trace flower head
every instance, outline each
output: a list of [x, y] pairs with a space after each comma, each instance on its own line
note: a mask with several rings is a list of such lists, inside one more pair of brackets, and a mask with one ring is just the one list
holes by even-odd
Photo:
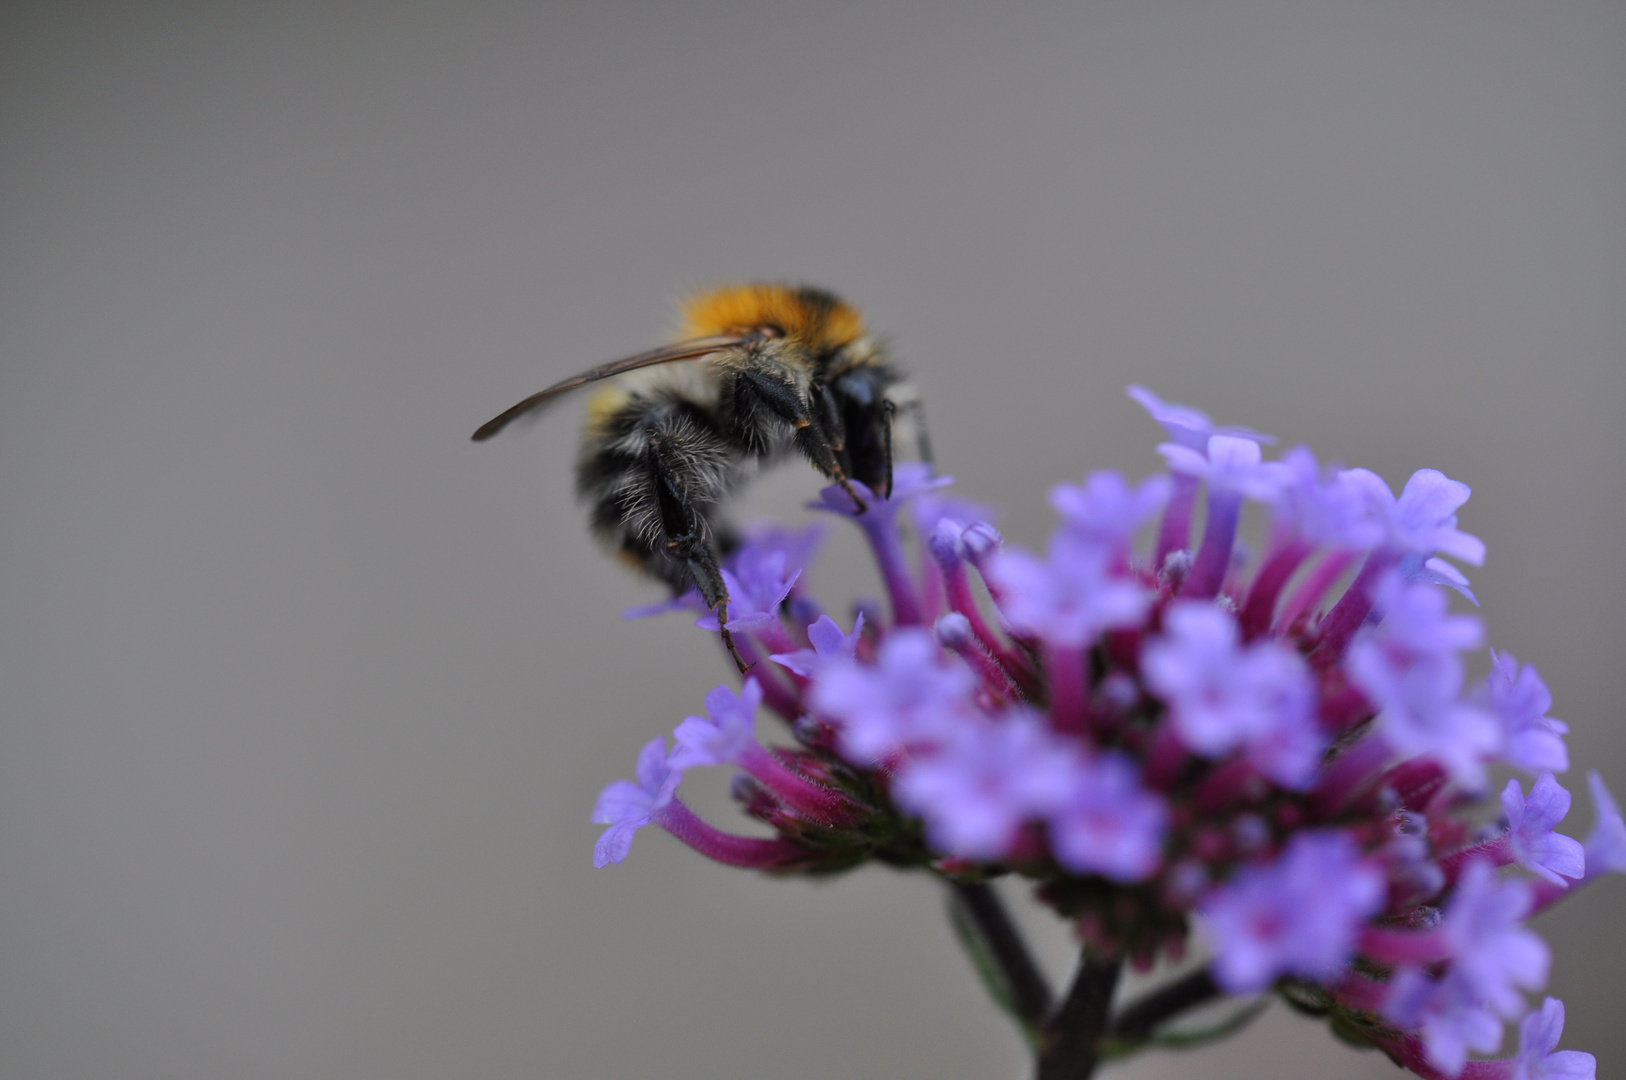
[[[1590, 1056], [1555, 1049], [1564, 1016], [1556, 1000], [1528, 1016], [1526, 995], [1544, 988], [1551, 954], [1526, 921], [1533, 910], [1606, 871], [1626, 872], [1626, 823], [1598, 776], [1589, 775], [1598, 820], [1584, 844], [1555, 832], [1571, 801], [1553, 775], [1569, 766], [1564, 724], [1546, 715], [1552, 699], [1536, 670], [1493, 652], [1488, 679], [1466, 688], [1468, 663], [1485, 639], [1481, 618], [1458, 611], [1468, 581], [1449, 560], [1478, 566], [1485, 547], [1456, 524], [1469, 488], [1429, 468], [1413, 474], [1398, 497], [1374, 472], [1324, 466], [1303, 446], [1267, 461], [1268, 438], [1130, 388], [1167, 433], [1167, 472], [1137, 483], [1104, 471], [1050, 491], [1059, 522], [1041, 556], [1002, 542], [990, 508], [951, 497], [927, 465], [900, 463], [886, 500], [855, 481], [826, 487], [814, 507], [852, 521], [868, 541], [891, 610], [869, 602], [847, 632], [813, 597], [804, 571], [817, 543], [813, 533], [758, 529], [727, 565], [728, 628], [754, 667], [738, 692], [721, 685], [706, 695], [706, 715], [683, 719], [669, 759], [659, 738], [644, 747], [636, 782], [610, 784], [597, 806], [599, 865], [625, 858], [634, 830], [651, 822], [720, 863], [783, 872], [829, 873], [872, 862], [929, 870], [961, 883], [1019, 874], [1103, 957], [1183, 956], [1195, 925], [1213, 950], [1206, 977], [1228, 994], [1276, 989], [1327, 1012], [1343, 1036], [1371, 1041], [1427, 1077], [1551, 1078], [1592, 1076]], [[735, 796], [772, 839], [721, 834], [674, 796], [681, 771], [708, 764], [740, 768]], [[1486, 768], [1500, 762], [1536, 776], [1528, 791], [1515, 779], [1499, 793], [1506, 830], [1495, 832]], [[1244, 499], [1265, 513], [1265, 542], [1256, 560], [1238, 539]], [[788, 744], [771, 749], [756, 740], [759, 710], [787, 721]], [[1501, 1045], [1506, 1023], [1522, 1021], [1518, 1057], [1468, 1064]]]

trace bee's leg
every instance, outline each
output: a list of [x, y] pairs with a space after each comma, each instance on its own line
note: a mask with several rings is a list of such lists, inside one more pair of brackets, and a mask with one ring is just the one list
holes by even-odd
[[692, 535], [682, 535], [668, 539], [668, 548], [674, 556], [684, 561], [689, 568], [691, 576], [705, 601], [715, 614], [721, 638], [731, 658], [742, 675], [749, 671], [751, 666], [743, 658], [726, 624], [729, 618], [728, 609], [729, 598], [716, 555], [709, 544]]
[[882, 401], [881, 419], [882, 443], [884, 466], [884, 498], [891, 500], [893, 488], [893, 470], [894, 462], [893, 439], [893, 427], [897, 406], [889, 398]]
[[853, 476], [854, 472], [852, 461], [846, 445], [846, 429], [835, 394], [828, 385], [814, 387], [813, 394], [816, 408], [812, 415], [813, 422], [821, 428], [823, 437], [846, 475]]
[[792, 425], [797, 446], [816, 468], [835, 481], [853, 501], [859, 513], [867, 511], [867, 503], [853, 488], [838, 455], [839, 443], [833, 443], [831, 433], [816, 414], [812, 413], [796, 391], [774, 379], [754, 371], [746, 370], [739, 373], [736, 394], [749, 399], [747, 411], [751, 405], [760, 405]]
[[[852, 488], [849, 477], [851, 470], [847, 463], [844, 431], [839, 412], [832, 397], [825, 387], [815, 391], [817, 401], [821, 408], [810, 415], [808, 426], [798, 429], [798, 443], [813, 463], [832, 478], [853, 501], [860, 515], [867, 510], [867, 502]], [[828, 463], [820, 465], [821, 456]]]
[[893, 407], [898, 411], [913, 414], [915, 432], [916, 452], [920, 460], [928, 465], [933, 465], [934, 461], [931, 444], [924, 416], [923, 402], [918, 398], [907, 402], [900, 407]]
[[720, 560], [699, 512], [676, 481], [673, 468], [668, 463], [669, 450], [664, 439], [657, 435], [651, 441], [647, 460], [658, 504], [667, 553], [687, 566], [690, 577], [705, 603], [715, 613], [723, 642], [742, 675], [749, 670], [727, 626], [729, 593], [721, 573]]

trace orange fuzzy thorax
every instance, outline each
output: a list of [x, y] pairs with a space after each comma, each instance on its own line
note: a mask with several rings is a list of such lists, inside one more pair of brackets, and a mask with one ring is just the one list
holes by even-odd
[[723, 287], [690, 296], [682, 306], [682, 337], [686, 339], [731, 333], [763, 326], [777, 327], [786, 337], [797, 339], [816, 352], [848, 345], [866, 336], [860, 312], [833, 296], [820, 290], [773, 284], [750, 284]]

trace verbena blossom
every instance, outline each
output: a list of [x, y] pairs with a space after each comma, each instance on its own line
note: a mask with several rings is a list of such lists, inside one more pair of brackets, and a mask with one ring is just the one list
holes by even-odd
[[[706, 695], [706, 711], [643, 747], [636, 777], [607, 786], [593, 817], [608, 827], [594, 852], [598, 866], [625, 859], [635, 830], [651, 823], [716, 861], [778, 873], [829, 873], [872, 862], [933, 872], [957, 887], [1014, 875], [1069, 923], [1098, 966], [1180, 959], [1194, 946], [1206, 956], [1171, 994], [1124, 1006], [1100, 1032], [1102, 1052], [1128, 1053], [1153, 1041], [1160, 1003], [1276, 991], [1423, 1077], [1591, 1078], [1592, 1056], [1557, 1048], [1564, 1008], [1553, 998], [1533, 1012], [1528, 996], [1545, 988], [1550, 955], [1526, 920], [1604, 873], [1626, 872], [1626, 821], [1596, 773], [1588, 775], [1597, 822], [1583, 843], [1558, 832], [1572, 801], [1555, 776], [1569, 767], [1565, 724], [1547, 715], [1552, 696], [1534, 668], [1492, 651], [1487, 678], [1470, 684], [1466, 672], [1486, 639], [1480, 616], [1459, 610], [1485, 546], [1457, 525], [1469, 488], [1429, 468], [1414, 473], [1398, 495], [1371, 471], [1323, 465], [1303, 446], [1268, 461], [1269, 438], [1131, 388], [1169, 438], [1159, 449], [1170, 471], [1137, 481], [1103, 471], [1051, 491], [1059, 523], [1040, 556], [1004, 543], [986, 507], [954, 498], [927, 466], [898, 464], [889, 500], [856, 483], [826, 487], [813, 507], [856, 524], [873, 552], [886, 599], [833, 617], [806, 584], [818, 534], [775, 528], [753, 530], [727, 562], [728, 628], [752, 667], [738, 691], [721, 685]], [[676, 795], [687, 769], [739, 769], [736, 796], [766, 835], [735, 835], [701, 822]], [[1237, 535], [1248, 502], [1265, 514], [1265, 544], [1251, 559]], [[766, 748], [755, 734], [759, 712], [778, 716], [783, 745]], [[1492, 793], [1489, 770], [1505, 765], [1535, 778]], [[1519, 1023], [1519, 1051], [1487, 1059], [1502, 1043], [1507, 1023]], [[699, 607], [693, 596], [648, 611]]]

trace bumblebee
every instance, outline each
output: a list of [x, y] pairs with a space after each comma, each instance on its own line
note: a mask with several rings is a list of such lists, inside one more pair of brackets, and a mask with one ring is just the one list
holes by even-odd
[[728, 497], [758, 469], [797, 454], [846, 491], [861, 512], [866, 504], [851, 482], [856, 480], [884, 498], [891, 495], [894, 431], [903, 415], [923, 459], [928, 454], [917, 401], [879, 343], [870, 337], [857, 310], [823, 289], [751, 283], [694, 295], [682, 306], [683, 328], [678, 341], [588, 370], [528, 397], [481, 426], [472, 439], [484, 442], [516, 420], [587, 384], [612, 379], [591, 397], [576, 466], [576, 493], [589, 504], [592, 532], [622, 559], [681, 594], [693, 586], [718, 619], [725, 645], [742, 671], [746, 667], [727, 629], [729, 597], [720, 564], [737, 539], [722, 514]]

